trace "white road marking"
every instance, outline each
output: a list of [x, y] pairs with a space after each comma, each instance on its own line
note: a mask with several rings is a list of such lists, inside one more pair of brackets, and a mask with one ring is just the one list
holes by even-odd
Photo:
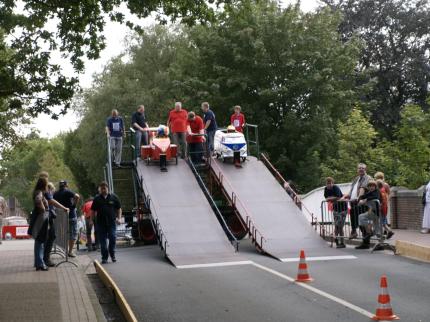
[[295, 282], [295, 279], [265, 266], [258, 264], [254, 262], [253, 266], [286, 280], [295, 283], [295, 284], [311, 291], [319, 295], [338, 303], [365, 316], [371, 318], [375, 315], [372, 313], [353, 304], [335, 296], [323, 291], [316, 288], [308, 284]]
[[[351, 255], [341, 255], [339, 256], [331, 256], [311, 257], [306, 257], [306, 261], [321, 261], [338, 260], [351, 259], [355, 259], [358, 257]], [[283, 262], [299, 262], [300, 258], [298, 257], [296, 258], [281, 258], [280, 260]]]
[[236, 261], [234, 262], [220, 262], [216, 263], [200, 264], [180, 265], [176, 266], [177, 269], [200, 268], [217, 267], [231, 266], [244, 265], [249, 265], [255, 263], [251, 261]]

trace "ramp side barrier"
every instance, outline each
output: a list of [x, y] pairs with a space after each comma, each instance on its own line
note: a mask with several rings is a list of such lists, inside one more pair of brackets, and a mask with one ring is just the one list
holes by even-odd
[[113, 181], [112, 166], [112, 162], [111, 147], [109, 135], [106, 135], [107, 139], [107, 162], [106, 166], [107, 172], [106, 171], [108, 186], [109, 184], [109, 191], [112, 193], [114, 193]]
[[[292, 197], [292, 198], [295, 203], [300, 209], [300, 210], [311, 218], [311, 223], [314, 227], [316, 231], [318, 227], [319, 226], [320, 232], [321, 235], [323, 233], [324, 227], [319, 225], [317, 216], [312, 213], [300, 200], [300, 196], [294, 191], [291, 188], [291, 193], [292, 193], [294, 197]], [[285, 179], [273, 165], [269, 160], [267, 156], [263, 153], [261, 153], [261, 157], [260, 159], [274, 176], [281, 185], [283, 188], [285, 183], [288, 183]], [[299, 207], [297, 200], [301, 202]]]
[[[351, 216], [354, 216], [354, 211], [357, 219], [357, 238], [364, 238], [358, 226], [358, 216], [361, 214], [366, 212], [370, 207], [376, 214], [376, 220], [373, 220], [372, 226], [373, 234], [370, 240], [375, 242], [375, 244], [372, 251], [378, 248], [390, 249], [390, 250], [395, 251], [394, 246], [385, 242], [386, 238], [384, 234], [384, 216], [381, 211], [381, 205], [379, 200], [372, 200], [368, 201], [364, 204], [360, 205], [354, 201], [346, 200], [341, 200], [345, 205], [339, 204], [337, 206], [337, 210], [344, 211], [346, 216], [343, 219], [343, 234], [345, 239], [351, 238], [352, 225], [351, 220]], [[326, 228], [320, 231], [320, 235], [325, 239], [329, 239], [333, 248], [333, 243], [341, 236], [335, 236], [335, 222], [334, 215], [336, 208], [336, 202], [323, 200], [321, 203], [321, 220], [320, 225]]]
[[[250, 155], [251, 155], [251, 145], [254, 145], [256, 148], [256, 156], [258, 159], [260, 158], [259, 141], [258, 125], [245, 123], [245, 130], [247, 146], [247, 154]], [[250, 129], [254, 130], [254, 140], [251, 140], [250, 135]]]
[[162, 228], [157, 214], [155, 210], [151, 208], [151, 197], [149, 194], [145, 194], [145, 191], [149, 191], [144, 181], [142, 175], [139, 179], [139, 186], [145, 197], [145, 207], [150, 210], [150, 214], [151, 218], [152, 218], [151, 223], [156, 234], [157, 235], [158, 243], [160, 247], [163, 251], [166, 257], [167, 256], [168, 256], [167, 248], [169, 247], [169, 243], [168, 242], [167, 237]]
[[[215, 176], [219, 181], [222, 187], [225, 183], [229, 187], [232, 192], [229, 197], [233, 205], [245, 218], [245, 224], [249, 234], [252, 242], [258, 249], [263, 250], [263, 242], [268, 241], [263, 235], [257, 228], [254, 223], [251, 216], [246, 207], [243, 203], [237, 196], [234, 192], [233, 186], [231, 184], [224, 176], [221, 169], [217, 163], [211, 161], [212, 166]], [[217, 170], [214, 169], [216, 166]]]
[[196, 178], [199, 184], [210, 204], [215, 213], [215, 214], [228, 238], [235, 249], [236, 253], [239, 249], [239, 242], [233, 234], [229, 228], [216, 204], [202, 179], [200, 175], [196, 169], [193, 162], [189, 158], [187, 162]]

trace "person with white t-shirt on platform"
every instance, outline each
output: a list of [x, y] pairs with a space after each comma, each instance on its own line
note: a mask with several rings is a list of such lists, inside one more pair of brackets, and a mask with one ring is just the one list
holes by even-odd
[[363, 163], [359, 163], [357, 167], [357, 177], [353, 180], [349, 194], [345, 195], [343, 199], [350, 199], [350, 210], [351, 230], [352, 228], [350, 239], [358, 238], [357, 232], [358, 224], [358, 217], [360, 213], [364, 213], [366, 210], [364, 209], [366, 206], [358, 204], [359, 197], [365, 194], [368, 183], [371, 178], [366, 172], [367, 166]]

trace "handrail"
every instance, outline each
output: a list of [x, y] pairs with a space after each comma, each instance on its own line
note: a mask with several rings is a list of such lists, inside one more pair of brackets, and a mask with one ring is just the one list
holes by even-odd
[[114, 193], [113, 179], [112, 168], [112, 160], [111, 151], [110, 138], [108, 134], [107, 137], [107, 155], [108, 159], [107, 168], [107, 172], [109, 188], [110, 192]]
[[[283, 187], [287, 182], [279, 172], [271, 163], [268, 158], [264, 153], [261, 153], [261, 158], [263, 162], [266, 166], [274, 175], [279, 181], [280, 179], [280, 183]], [[319, 225], [318, 220], [318, 219], [302, 202], [301, 205], [302, 209], [302, 213], [304, 209], [311, 218], [312, 222], [313, 225], [315, 222], [315, 230], [317, 230], [317, 225]], [[293, 190], [291, 188], [291, 191], [296, 199], [297, 200], [301, 200], [299, 195]], [[297, 203], [294, 204], [299, 207]]]
[[229, 228], [222, 215], [220, 211], [212, 197], [203, 181], [203, 180], [200, 175], [197, 171], [193, 163], [189, 158], [187, 162], [188, 163], [199, 184], [201, 187], [211, 206], [215, 211], [215, 213], [230, 241], [235, 248], [236, 252], [239, 250], [239, 242]]
[[[250, 155], [251, 155], [250, 147], [250, 143], [255, 144], [257, 150], [256, 152], [258, 160], [260, 156], [259, 143], [258, 125], [245, 123], [246, 134], [247, 150], [247, 154]], [[254, 133], [255, 141], [250, 140], [249, 135], [249, 128], [250, 128], [254, 129]]]
[[[263, 249], [263, 240], [267, 242], [267, 239], [263, 235], [256, 227], [253, 221], [252, 222], [252, 217], [249, 213], [246, 207], [243, 203], [237, 196], [234, 191], [232, 184], [226, 179], [224, 180], [224, 176], [221, 169], [217, 163], [218, 162], [211, 162], [211, 164], [216, 164], [218, 171], [218, 175], [214, 168], [214, 172], [222, 186], [224, 181], [225, 182], [230, 188], [232, 192], [231, 200], [237, 210], [237, 201], [243, 210], [243, 215], [246, 216], [245, 219], [248, 232], [251, 236], [253, 242], [261, 249]], [[260, 244], [258, 244], [258, 240], [260, 240]]]

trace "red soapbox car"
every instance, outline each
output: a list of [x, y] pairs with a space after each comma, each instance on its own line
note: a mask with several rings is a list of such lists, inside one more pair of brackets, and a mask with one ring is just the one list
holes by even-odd
[[156, 128], [149, 128], [150, 136], [150, 141], [149, 145], [145, 145], [141, 147], [141, 158], [146, 161], [148, 165], [152, 163], [159, 163], [161, 172], [167, 172], [167, 163], [173, 161], [178, 165], [177, 145], [171, 143], [170, 139], [168, 135], [168, 128], [165, 126], [160, 126]]

